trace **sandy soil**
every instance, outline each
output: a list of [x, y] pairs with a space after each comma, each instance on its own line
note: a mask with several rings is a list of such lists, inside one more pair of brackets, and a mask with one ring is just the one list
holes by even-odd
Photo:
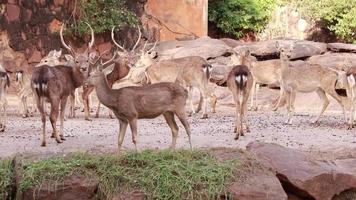
[[[311, 124], [320, 108], [320, 101], [316, 94], [297, 94], [296, 113], [293, 126], [284, 124], [285, 118], [285, 109], [275, 112], [269, 110], [270, 101], [276, 97], [279, 92], [264, 88], [260, 91], [261, 97], [259, 103], [263, 105], [260, 111], [249, 113], [248, 119], [251, 125], [251, 132], [237, 141], [233, 140], [234, 109], [231, 105], [231, 98], [227, 97], [220, 101], [217, 107], [217, 113], [211, 114], [209, 119], [200, 119], [200, 113], [189, 118], [192, 131], [192, 143], [195, 148], [222, 147], [236, 147], [245, 148], [249, 142], [256, 141], [270, 142], [293, 148], [316, 153], [330, 157], [343, 157], [356, 156], [356, 135], [355, 130], [347, 131], [340, 107], [332, 99], [330, 106], [318, 124]], [[65, 123], [65, 135], [67, 140], [61, 144], [57, 144], [54, 139], [50, 139], [51, 127], [47, 120], [47, 147], [40, 147], [40, 140], [41, 122], [38, 114], [30, 118], [21, 118], [18, 109], [17, 97], [13, 95], [9, 97], [9, 119], [6, 131], [0, 134], [0, 157], [10, 156], [19, 153], [43, 153], [47, 154], [64, 153], [79, 151], [114, 152], [117, 147], [118, 120], [107, 118], [108, 113], [106, 109], [102, 112], [103, 117], [90, 122], [83, 119], [83, 113], [79, 113], [79, 117], [75, 119], [68, 119]], [[170, 130], [162, 117], [149, 120], [139, 120], [138, 141], [138, 149], [160, 149], [169, 147], [171, 140]], [[180, 129], [177, 146], [181, 148], [188, 148], [188, 141], [184, 130], [178, 121]], [[131, 141], [131, 132], [127, 131], [124, 142], [124, 149], [133, 149], [134, 146]], [[221, 96], [228, 94], [226, 90], [222, 89], [217, 93]]]

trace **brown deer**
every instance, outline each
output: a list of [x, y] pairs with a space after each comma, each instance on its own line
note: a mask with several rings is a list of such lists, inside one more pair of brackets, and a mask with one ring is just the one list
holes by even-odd
[[236, 134], [234, 139], [236, 140], [239, 139], [240, 135], [244, 136], [243, 124], [241, 123], [245, 122], [246, 130], [248, 132], [250, 132], [249, 125], [246, 119], [245, 115], [247, 111], [247, 103], [251, 89], [253, 85], [254, 80], [252, 75], [249, 69], [246, 65], [235, 65], [232, 69], [228, 75], [227, 81], [227, 85], [230, 91], [232, 92], [236, 107], [236, 115], [235, 130], [234, 130]]
[[113, 112], [118, 119], [120, 124], [120, 128], [118, 140], [118, 150], [120, 151], [128, 124], [129, 124], [132, 134], [132, 141], [137, 151], [137, 120], [145, 118], [151, 119], [163, 115], [172, 132], [172, 141], [171, 148], [175, 149], [178, 131], [178, 127], [173, 116], [175, 115], [179, 118], [185, 129], [189, 139], [189, 143], [191, 148], [191, 134], [190, 127], [187, 120], [185, 110], [185, 105], [187, 97], [187, 91], [182, 87], [174, 83], [159, 83], [150, 85], [125, 87], [120, 89], [113, 89], [108, 85], [106, 76], [114, 70], [114, 66], [112, 65], [104, 69], [100, 64], [98, 67], [92, 72], [90, 74], [86, 82], [87, 85], [90, 85], [95, 87], [98, 98], [101, 103], [113, 111]]
[[[64, 140], [63, 131], [64, 114], [67, 101], [69, 95], [73, 94], [75, 89], [81, 86], [88, 73], [91, 62], [95, 56], [95, 52], [89, 54], [89, 51], [92, 47], [94, 43], [94, 32], [90, 25], [88, 25], [91, 31], [91, 40], [86, 50], [82, 53], [78, 53], [70, 46], [65, 43], [63, 36], [63, 32], [64, 24], [63, 24], [60, 31], [60, 35], [61, 41], [64, 47], [69, 50], [74, 61], [74, 66], [67, 66], [63, 65], [53, 66], [44, 65], [36, 67], [33, 73], [31, 81], [31, 85], [35, 95], [37, 107], [41, 115], [42, 127], [41, 146], [46, 146], [46, 115], [44, 111], [44, 104], [46, 100], [51, 104], [50, 119], [53, 131], [52, 135], [59, 144]], [[56, 126], [58, 115], [60, 115], [60, 130], [58, 134]]]
[[290, 58], [295, 45], [294, 43], [287, 48], [280, 46], [278, 42], [276, 42], [276, 48], [280, 51], [281, 67], [281, 80], [280, 78], [282, 96], [280, 95], [277, 105], [278, 108], [284, 95], [285, 95], [288, 115], [286, 123], [292, 124], [292, 117], [294, 113], [294, 105], [295, 97], [297, 92], [308, 93], [316, 91], [318, 95], [323, 102], [323, 105], [320, 113], [314, 121], [316, 123], [329, 105], [329, 101], [326, 95], [327, 93], [332, 97], [339, 103], [342, 108], [346, 122], [347, 120], [344, 106], [341, 98], [335, 90], [335, 86], [338, 81], [338, 73], [333, 70], [329, 68], [323, 67], [319, 65], [312, 64], [308, 66], [292, 67], [290, 65]]

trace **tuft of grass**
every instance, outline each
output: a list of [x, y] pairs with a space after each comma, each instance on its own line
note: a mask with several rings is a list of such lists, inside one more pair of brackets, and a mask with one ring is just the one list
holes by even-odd
[[13, 182], [13, 160], [11, 159], [6, 159], [4, 160], [0, 160], [0, 199], [2, 198], [6, 199], [10, 197], [11, 195], [11, 189]]
[[25, 190], [32, 186], [41, 186], [44, 182], [49, 181], [61, 182], [68, 176], [74, 173], [80, 173], [84, 175], [89, 175], [86, 171], [94, 171], [99, 177], [99, 198], [110, 198], [114, 195], [135, 190], [139, 190], [145, 193], [147, 199], [215, 199], [221, 194], [225, 194], [225, 185], [232, 177], [237, 165], [237, 160], [220, 162], [206, 152], [202, 151], [191, 151], [187, 150], [171, 151], [168, 150], [160, 151], [147, 150], [139, 153], [129, 152], [120, 156], [110, 155], [103, 155], [97, 156], [77, 153], [66, 157], [62, 157], [52, 158], [40, 161], [35, 161], [24, 163], [20, 186], [20, 190]]

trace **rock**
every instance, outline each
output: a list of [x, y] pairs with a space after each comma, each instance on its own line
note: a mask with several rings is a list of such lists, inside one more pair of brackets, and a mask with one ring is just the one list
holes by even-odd
[[331, 51], [338, 52], [351, 52], [356, 53], [356, 44], [352, 44], [338, 43], [328, 43], [327, 45], [327, 49]]
[[327, 54], [313, 56], [308, 59], [307, 61], [312, 64], [316, 64], [320, 65], [324, 67], [328, 67], [341, 70], [345, 65], [349, 67], [350, 66], [356, 66], [356, 58], [355, 54], [351, 53], [325, 53]]
[[[240, 150], [232, 149], [216, 149], [218, 150], [213, 150], [212, 155], [218, 159], [219, 161], [223, 161], [237, 159], [240, 163], [234, 173], [235, 174], [234, 178], [231, 183], [227, 184], [227, 191], [231, 199], [238, 200], [287, 200], [287, 195], [284, 191], [281, 184], [271, 169], [267, 168], [258, 161], [250, 154], [246, 152]], [[222, 195], [220, 199], [226, 199]]]
[[253, 56], [257, 57], [260, 60], [267, 60], [279, 57], [279, 52], [275, 45], [277, 41], [279, 42], [281, 46], [288, 46], [295, 43], [295, 47], [292, 53], [291, 59], [297, 59], [309, 57], [315, 55], [319, 55], [327, 51], [326, 44], [322, 43], [309, 41], [300, 40], [271, 40], [267, 41], [258, 42], [250, 43], [246, 43], [245, 45], [234, 47], [234, 51], [238, 52], [246, 50], [250, 50]]
[[241, 45], [244, 45], [245, 43], [240, 41], [229, 38], [220, 38], [220, 40], [224, 42], [224, 43], [230, 47], [234, 48]]
[[158, 44], [155, 50], [157, 51], [159, 56], [159, 60], [162, 60], [174, 58], [180, 58], [190, 56], [199, 56], [205, 59], [215, 58], [223, 55], [228, 53], [231, 54], [231, 48], [221, 41], [217, 39], [213, 39], [209, 37], [203, 37], [195, 40], [179, 41], [175, 41], [165, 42]]
[[7, 4], [6, 7], [6, 19], [10, 22], [19, 20], [20, 14], [20, 7], [16, 5], [12, 4]]
[[20, 199], [29, 200], [35, 199], [38, 200], [48, 200], [52, 199], [61, 200], [75, 199], [88, 200], [92, 199], [96, 194], [98, 188], [99, 182], [99, 178], [94, 173], [89, 176], [85, 176], [77, 174], [73, 174], [65, 179], [62, 183], [45, 183], [38, 187], [32, 187], [26, 190], [20, 194]]
[[272, 168], [277, 174], [277, 176], [282, 184], [285, 191], [303, 199], [330, 200], [336, 195], [342, 192], [356, 187], [356, 172], [355, 174], [356, 159], [350, 160], [341, 160], [333, 162], [320, 161], [312, 157], [312, 156], [293, 149], [286, 148], [279, 145], [262, 143], [257, 142], [253, 142], [247, 145], [248, 150], [253, 153], [264, 163]]
[[33, 52], [31, 56], [28, 60], [28, 63], [39, 63], [42, 58], [41, 52], [36, 50], [34, 51]]

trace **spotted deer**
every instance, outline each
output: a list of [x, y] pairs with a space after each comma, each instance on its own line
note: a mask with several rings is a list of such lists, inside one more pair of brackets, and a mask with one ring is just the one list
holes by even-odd
[[[89, 52], [94, 44], [94, 32], [90, 25], [88, 25], [91, 31], [91, 40], [88, 45], [88, 48], [82, 53], [78, 53], [70, 46], [65, 43], [63, 36], [63, 32], [64, 24], [62, 24], [60, 32], [60, 38], [63, 46], [69, 50], [74, 61], [74, 66], [59, 65], [55, 66], [44, 65], [36, 67], [32, 75], [31, 82], [31, 86], [35, 94], [36, 104], [41, 116], [42, 125], [41, 146], [46, 146], [46, 115], [44, 111], [44, 105], [45, 101], [48, 101], [51, 107], [49, 118], [53, 129], [52, 135], [59, 144], [65, 139], [63, 135], [64, 121], [64, 116], [67, 100], [69, 95], [73, 94], [75, 89], [81, 86], [88, 73], [91, 62], [95, 56], [95, 52], [91, 53]], [[58, 133], [56, 126], [58, 115], [60, 115], [60, 130]]]
[[254, 79], [249, 69], [246, 65], [235, 65], [232, 69], [228, 75], [227, 81], [227, 85], [230, 91], [232, 92], [236, 107], [236, 116], [235, 127], [234, 131], [236, 134], [234, 139], [237, 140], [240, 136], [244, 136], [243, 123], [244, 121], [246, 128], [246, 132], [250, 132], [250, 128], [245, 116], [247, 111], [247, 103], [250, 93], [252, 87], [254, 82]]
[[346, 122], [347, 119], [344, 105], [341, 98], [335, 90], [335, 86], [338, 81], [338, 73], [333, 70], [329, 68], [323, 67], [319, 65], [312, 64], [308, 66], [291, 67], [289, 62], [295, 45], [294, 43], [288, 47], [282, 46], [276, 41], [276, 48], [280, 51], [281, 67], [281, 75], [280, 79], [281, 89], [282, 94], [279, 99], [277, 104], [278, 108], [281, 101], [283, 95], [285, 95], [288, 115], [286, 123], [292, 124], [292, 117], [294, 114], [294, 104], [296, 93], [300, 92], [303, 93], [317, 92], [318, 95], [323, 102], [322, 108], [319, 114], [314, 121], [314, 123], [318, 121], [328, 106], [329, 105], [329, 101], [326, 95], [327, 94], [334, 98], [338, 102], [342, 108]]
[[185, 129], [188, 136], [190, 147], [192, 147], [191, 142], [191, 133], [189, 124], [186, 117], [185, 108], [186, 100], [188, 95], [186, 89], [175, 83], [159, 83], [142, 86], [132, 86], [119, 89], [112, 89], [108, 84], [106, 76], [114, 70], [114, 64], [104, 69], [100, 64], [98, 67], [90, 73], [88, 80], [87, 78], [86, 84], [95, 87], [98, 98], [101, 103], [113, 111], [120, 124], [118, 142], [118, 149], [120, 152], [128, 124], [129, 124], [132, 134], [132, 141], [137, 151], [137, 123], [138, 119], [151, 119], [163, 115], [172, 132], [172, 139], [171, 148], [175, 149], [178, 132], [178, 127], [174, 118], [174, 115], [178, 117]]
[[10, 80], [9, 73], [12, 73], [10, 72], [5, 70], [5, 69], [1, 64], [0, 66], [0, 109], [2, 113], [1, 112], [0, 123], [0, 132], [4, 132], [6, 127], [7, 121], [7, 107], [8, 103], [6, 98], [7, 92], [7, 90], [10, 86]]
[[[207, 101], [210, 97], [210, 104], [213, 112], [215, 112], [216, 102], [216, 98], [208, 84], [209, 84], [210, 75], [212, 70], [212, 66], [206, 62], [203, 58], [196, 56], [192, 56], [181, 58], [172, 59], [159, 61], [153, 60], [157, 56], [157, 52], [152, 51], [155, 45], [150, 50], [146, 51], [143, 50], [137, 63], [138, 66], [146, 66], [145, 73], [148, 83], [169, 82], [175, 82], [180, 84], [188, 89], [188, 101], [190, 105], [191, 109], [190, 114], [199, 112], [203, 108], [203, 113], [202, 118], [208, 118], [207, 109]], [[200, 93], [200, 100], [197, 109], [194, 109], [192, 97], [193, 88], [197, 88]]]

